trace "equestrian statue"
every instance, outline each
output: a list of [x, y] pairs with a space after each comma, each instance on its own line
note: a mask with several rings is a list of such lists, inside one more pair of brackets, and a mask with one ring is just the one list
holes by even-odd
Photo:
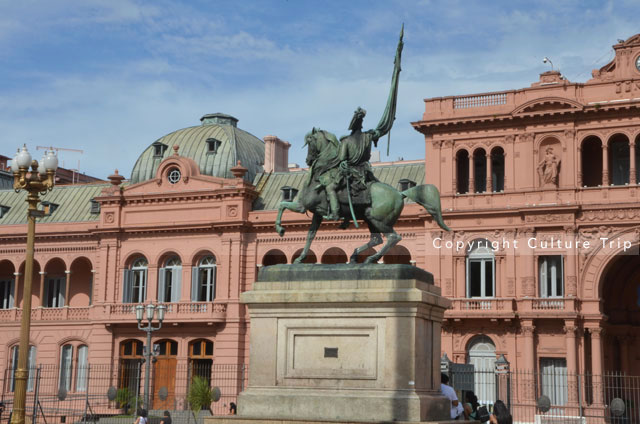
[[283, 237], [285, 230], [281, 224], [284, 209], [300, 213], [312, 212], [313, 216], [303, 251], [293, 263], [302, 263], [306, 258], [312, 242], [323, 220], [342, 220], [341, 228], [347, 229], [351, 222], [358, 228], [358, 220], [364, 220], [372, 234], [368, 243], [355, 249], [350, 258], [349, 264], [357, 263], [358, 254], [383, 243], [382, 235], [386, 236], [386, 242], [379, 251], [365, 259], [365, 263], [375, 263], [402, 239], [393, 228], [403, 209], [405, 197], [421, 205], [429, 212], [440, 227], [449, 231], [442, 218], [439, 191], [434, 185], [428, 184], [413, 187], [401, 192], [389, 185], [378, 181], [371, 169], [370, 161], [372, 143], [376, 148], [379, 139], [390, 132], [395, 116], [403, 37], [402, 28], [396, 53], [390, 92], [382, 118], [375, 129], [362, 132], [362, 126], [366, 111], [358, 107], [355, 111], [349, 127], [351, 133], [338, 139], [330, 132], [315, 128], [305, 136], [305, 145], [308, 149], [306, 161], [309, 169], [297, 200], [292, 202], [284, 201], [280, 203], [275, 227], [279, 235]]

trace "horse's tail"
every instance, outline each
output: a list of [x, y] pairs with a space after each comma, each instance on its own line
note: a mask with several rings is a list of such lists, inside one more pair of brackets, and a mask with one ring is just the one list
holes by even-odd
[[419, 204], [427, 210], [441, 228], [447, 231], [451, 231], [449, 227], [445, 224], [442, 216], [440, 196], [438, 188], [431, 184], [425, 184], [423, 185], [415, 186], [405, 191], [401, 192], [402, 196], [407, 198]]

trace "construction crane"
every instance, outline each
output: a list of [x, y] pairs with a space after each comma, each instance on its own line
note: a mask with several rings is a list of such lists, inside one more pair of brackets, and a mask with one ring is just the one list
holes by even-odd
[[[50, 146], [36, 146], [36, 150], [47, 149], [51, 150], [55, 150], [57, 155], [59, 151], [63, 151], [74, 152], [82, 154], [84, 153], [84, 151], [79, 149], [73, 149], [65, 148]], [[80, 174], [79, 167], [80, 169], [80, 160], [78, 160], [78, 165], [77, 169], [68, 169], [73, 172], [72, 173], [71, 181], [73, 185], [76, 182], [75, 178], [76, 174]], [[62, 167], [64, 168], [64, 160], [62, 163]]]
[[82, 151], [84, 150], [76, 149], [72, 149], [64, 148], [49, 146], [38, 146], [37, 145], [36, 150], [47, 149], [55, 150], [57, 154], [58, 151], [66, 151], [77, 152], [81, 154], [85, 153]]

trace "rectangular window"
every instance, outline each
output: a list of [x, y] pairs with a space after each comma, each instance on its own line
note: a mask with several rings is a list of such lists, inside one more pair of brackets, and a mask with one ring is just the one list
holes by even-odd
[[181, 290], [181, 281], [182, 267], [174, 266], [175, 267], [159, 268], [158, 291], [158, 301], [162, 303], [167, 302], [177, 302], [180, 300]]
[[561, 406], [566, 404], [567, 400], [567, 374], [566, 359], [560, 358], [540, 358], [540, 376], [541, 380], [540, 384], [541, 390], [541, 394], [549, 397], [552, 406]]
[[132, 303], [142, 303], [145, 301], [146, 289], [146, 279], [147, 269], [138, 269], [132, 271]]
[[495, 297], [494, 267], [494, 259], [467, 259], [467, 297]]
[[564, 258], [560, 255], [539, 256], [539, 277], [540, 297], [546, 298], [553, 297], [564, 297], [563, 259]]
[[15, 288], [14, 283], [14, 279], [4, 279], [0, 281], [0, 309], [8, 309], [14, 307], [14, 292]]
[[61, 349], [60, 362], [59, 385], [59, 389], [71, 390], [71, 377], [72, 367], [73, 345], [64, 345]]
[[44, 302], [44, 307], [55, 308], [63, 307], [65, 303], [65, 298], [64, 300], [65, 293], [66, 277], [54, 277], [52, 278], [48, 278], [45, 283]]
[[215, 299], [216, 281], [216, 264], [197, 267], [193, 267], [192, 272], [192, 301], [197, 302], [211, 302]]

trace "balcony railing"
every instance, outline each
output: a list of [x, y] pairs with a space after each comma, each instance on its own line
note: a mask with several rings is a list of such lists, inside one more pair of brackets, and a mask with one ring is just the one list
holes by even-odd
[[[33, 309], [31, 316], [32, 321], [86, 321], [135, 322], [135, 307], [139, 304], [106, 304], [81, 307], [74, 307], [46, 308], [38, 307]], [[187, 302], [183, 303], [166, 303], [167, 309], [164, 321], [191, 321], [195, 320], [218, 321], [223, 321], [226, 317], [227, 304], [219, 302]], [[17, 308], [0, 309], [0, 322], [12, 322], [19, 323], [22, 316], [22, 309]]]
[[459, 313], [468, 314], [490, 315], [493, 313], [501, 315], [505, 313], [510, 314], [514, 313], [515, 310], [514, 299], [510, 298], [452, 298], [453, 307], [445, 313], [449, 315], [455, 315]]
[[490, 94], [471, 96], [458, 97], [454, 98], [453, 107], [457, 109], [492, 106], [503, 105], [507, 103], [507, 93], [496, 93], [494, 94]]

